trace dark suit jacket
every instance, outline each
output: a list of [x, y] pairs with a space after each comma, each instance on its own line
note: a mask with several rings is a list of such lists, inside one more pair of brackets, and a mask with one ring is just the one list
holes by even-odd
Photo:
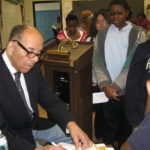
[[[33, 149], [36, 147], [31, 144], [35, 144], [34, 143], [32, 132], [32, 129], [45, 129], [50, 127], [55, 124], [51, 122], [53, 121], [51, 120], [55, 120], [55, 122], [59, 124], [62, 128], [65, 128], [67, 123], [74, 120], [73, 118], [68, 111], [65, 110], [64, 103], [62, 102], [56, 97], [50, 91], [40, 71], [40, 68], [38, 64], [31, 70], [28, 73], [24, 74], [31, 103], [32, 109], [33, 107], [34, 113], [33, 119], [31, 122], [31, 120], [24, 105], [18, 92], [14, 81], [8, 69], [3, 60], [1, 54], [0, 56], [0, 128], [1, 128], [8, 139], [10, 149], [20, 150], [24, 150], [24, 149], [28, 150]], [[47, 111], [51, 121], [46, 121], [39, 119], [39, 113], [37, 107], [38, 102], [43, 108], [45, 108]], [[20, 140], [23, 139], [25, 140]]]
[[125, 109], [126, 115], [128, 120], [131, 125], [137, 125], [142, 121], [144, 117], [144, 113], [145, 109], [147, 96], [146, 87], [146, 82], [149, 78], [150, 80], [150, 66], [146, 69], [147, 64], [149, 59], [150, 59], [150, 41], [148, 41], [144, 43], [139, 45], [137, 48], [131, 63], [127, 79], [127, 82], [125, 96]]

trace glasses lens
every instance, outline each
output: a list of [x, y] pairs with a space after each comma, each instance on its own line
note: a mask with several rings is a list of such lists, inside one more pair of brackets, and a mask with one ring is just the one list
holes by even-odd
[[29, 52], [27, 56], [30, 58], [38, 57], [38, 59], [43, 59], [44, 58], [44, 54], [42, 53], [38, 54], [30, 52], [30, 54]]
[[118, 15], [122, 15], [124, 13], [122, 12], [110, 12], [110, 16]]
[[27, 57], [32, 58], [34, 58], [37, 54], [30, 52], [27, 54]]
[[103, 20], [97, 20], [96, 22], [97, 24], [101, 23], [105, 23], [107, 21]]
[[124, 13], [122, 12], [117, 12], [117, 15], [122, 15]]

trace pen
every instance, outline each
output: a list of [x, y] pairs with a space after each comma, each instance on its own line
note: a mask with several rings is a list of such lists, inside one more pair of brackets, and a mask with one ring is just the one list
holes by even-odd
[[51, 143], [51, 145], [55, 146], [59, 146], [54, 142], [49, 142]]

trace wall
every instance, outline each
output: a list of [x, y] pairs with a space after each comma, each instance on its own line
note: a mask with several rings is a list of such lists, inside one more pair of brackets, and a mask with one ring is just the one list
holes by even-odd
[[74, 0], [62, 0], [62, 16], [63, 26], [64, 30], [66, 26], [65, 19], [67, 15], [72, 9], [72, 1]]
[[[3, 28], [1, 29], [2, 45], [3, 49], [6, 45], [6, 43], [8, 39], [10, 31], [13, 26], [17, 24], [21, 24], [22, 22], [21, 11], [20, 6], [19, 4], [15, 4], [7, 1], [6, 0], [2, 0], [2, 12]], [[47, 1], [45, 0], [24, 0], [25, 19], [25, 23], [30, 25], [34, 25], [33, 19], [33, 15], [32, 2], [37, 1]], [[71, 11], [73, 6], [72, 5], [72, 1], [80, 1], [78, 0], [62, 0], [62, 8], [63, 24], [64, 28], [65, 26], [65, 18], [67, 14]], [[144, 10], [146, 14], [147, 12], [147, 4], [150, 4], [150, 0], [144, 0]], [[58, 1], [56, 0], [51, 0], [53, 1]], [[135, 3], [137, 4], [137, 0], [136, 1]], [[89, 0], [85, 0], [83, 1], [87, 1]], [[51, 1], [50, 0], [46, 0], [49, 1]], [[102, 1], [104, 0], [100, 0]]]
[[[88, 9], [94, 12], [100, 9], [107, 9], [109, 4], [112, 1], [110, 0], [96, 0], [92, 1], [83, 1], [73, 2], [73, 8], [78, 16], [79, 16], [82, 10]], [[127, 0], [129, 5], [130, 6], [133, 13], [133, 17], [135, 17], [136, 16], [138, 12], [140, 12], [144, 10], [144, 1], [142, 0], [138, 0], [138, 2], [137, 4], [137, 0]], [[136, 8], [135, 6], [136, 3]]]
[[8, 40], [11, 28], [16, 25], [18, 24], [22, 24], [21, 10], [20, 5], [21, 4], [16, 4], [9, 2], [5, 0], [2, 0], [2, 21], [1, 36], [2, 44], [2, 48], [6, 47], [6, 44]]
[[[33, 13], [32, 6], [33, 8], [32, 4], [33, 2], [40, 1], [47, 1], [45, 0], [30, 0], [30, 1], [28, 0], [24, 2], [25, 12], [25, 20], [26, 24], [33, 25], [34, 25], [33, 14]], [[62, 17], [63, 25], [64, 29], [65, 27], [65, 20], [66, 16], [68, 13], [69, 12], [72, 10], [72, 1], [74, 0], [62, 0], [62, 13], [63, 19]], [[46, 0], [49, 1], [59, 1], [57, 0]]]
[[[3, 26], [4, 27], [0, 28], [1, 32], [2, 42], [2, 48], [6, 47], [6, 43], [7, 43], [10, 32], [12, 27], [18, 24], [22, 24], [21, 10], [20, 5], [21, 4], [16, 4], [9, 2], [5, 0], [2, 0], [2, 18]], [[34, 25], [33, 14], [33, 8], [32, 3], [38, 1], [47, 1], [45, 0], [24, 0], [24, 4], [25, 24], [32, 25]], [[63, 19], [64, 20], [65, 20], [65, 16], [66, 16], [68, 12], [72, 10], [72, 0], [62, 0], [62, 15], [64, 16]], [[58, 1], [56, 0], [46, 0], [49, 1]], [[65, 25], [65, 24], [63, 20], [64, 27]]]
[[147, 10], [147, 5], [150, 4], [150, 0], [145, 0], [144, 3], [144, 11], [147, 16], [147, 18], [149, 18], [150, 20], [150, 10]]
[[48, 1], [50, 2], [39, 3], [35, 3], [34, 5], [35, 9], [35, 14], [34, 14], [35, 16], [34, 25], [37, 27], [44, 37], [44, 41], [46, 41], [50, 38], [55, 37], [54, 34], [53, 30], [52, 29], [53, 23], [54, 25], [57, 21], [57, 17], [60, 16], [60, 2], [52, 2]]
[[[24, 0], [24, 4], [25, 16], [25, 23], [29, 25], [34, 25], [33, 12], [33, 8], [32, 4], [33, 2], [42, 1], [47, 1], [45, 0]], [[46, 0], [49, 1], [51, 0]]]

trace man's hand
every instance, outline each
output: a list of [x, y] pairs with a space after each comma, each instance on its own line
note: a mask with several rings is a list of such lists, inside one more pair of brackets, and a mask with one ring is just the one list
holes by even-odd
[[58, 145], [59, 146], [55, 146], [49, 145], [47, 146], [41, 147], [34, 149], [37, 150], [66, 150], [66, 149]]
[[146, 83], [147, 95], [147, 101], [145, 109], [145, 116], [150, 110], [150, 81], [149, 79]]
[[150, 97], [150, 81], [149, 79], [146, 83], [147, 92], [147, 96]]
[[107, 97], [110, 99], [114, 99], [119, 101], [120, 99], [119, 100], [118, 95], [116, 89], [114, 88], [110, 85], [108, 86], [104, 86], [102, 89]]
[[93, 143], [89, 138], [86, 133], [82, 131], [80, 127], [74, 122], [69, 122], [67, 125], [67, 127], [74, 142], [76, 149], [77, 150], [81, 147], [81, 149], [85, 149], [90, 147], [94, 144]]

